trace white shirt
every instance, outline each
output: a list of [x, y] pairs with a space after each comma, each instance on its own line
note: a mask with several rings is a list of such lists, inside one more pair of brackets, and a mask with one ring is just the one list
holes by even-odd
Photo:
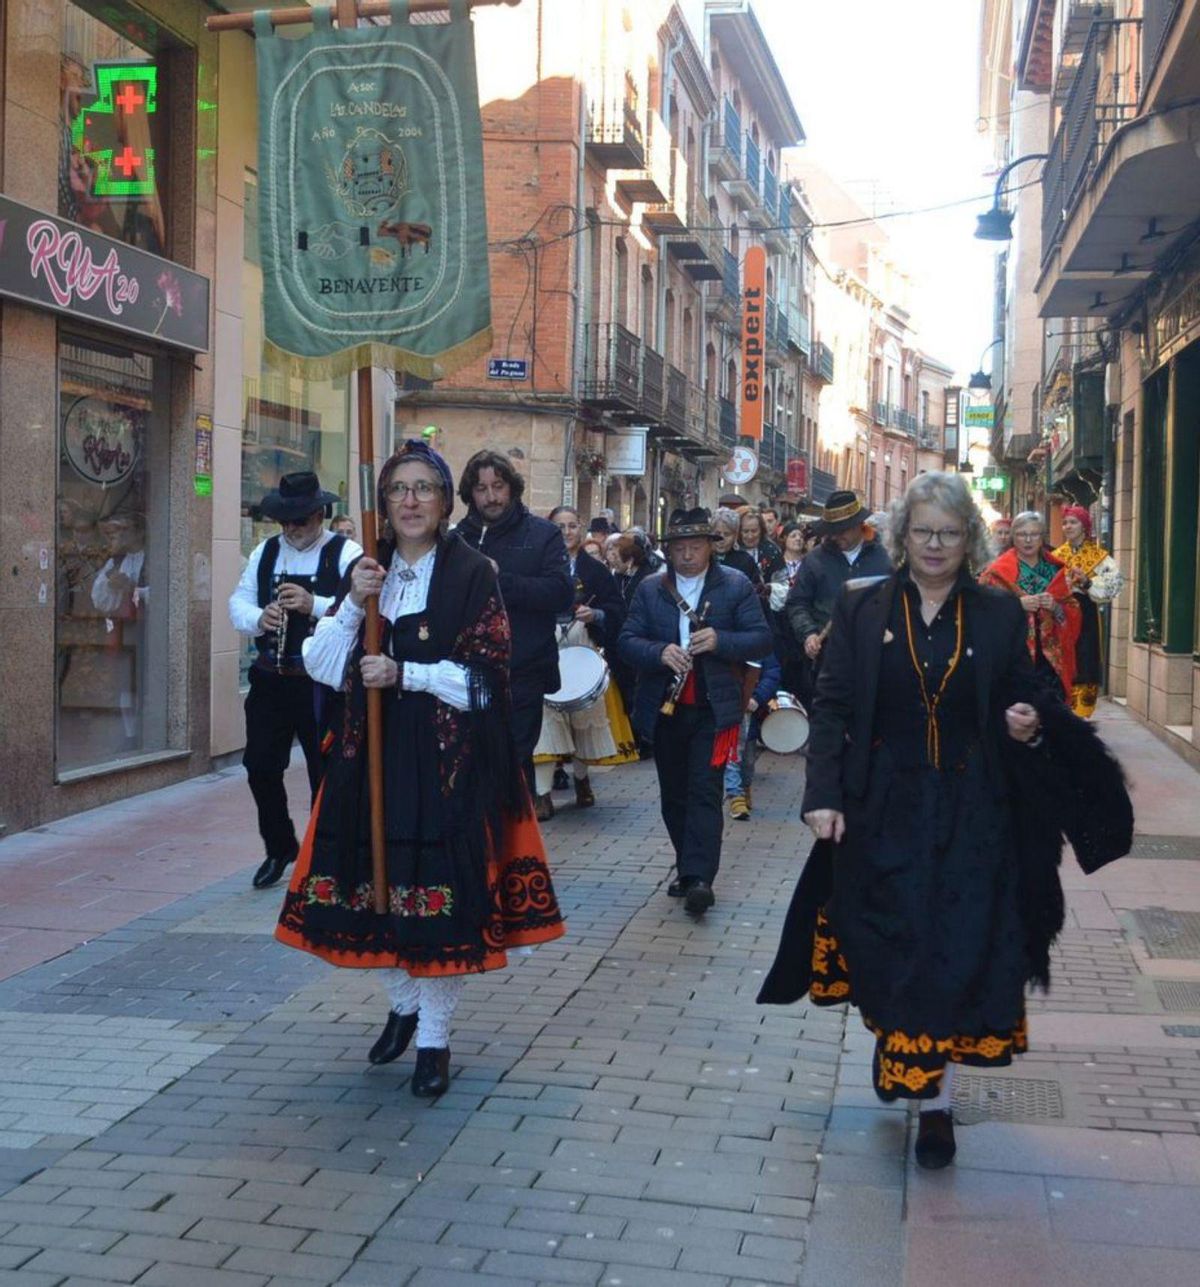
[[[260, 633], [258, 622], [263, 610], [258, 601], [258, 571], [266, 541], [257, 546], [250, 556], [237, 586], [229, 600], [230, 621], [239, 633], [255, 637]], [[322, 549], [336, 534], [325, 529], [317, 540], [305, 550], [297, 550], [290, 542], [286, 534], [281, 536], [279, 552], [274, 571], [276, 575], [316, 576]], [[350, 564], [364, 552], [356, 542], [346, 538], [339, 561], [339, 574], [344, 575]], [[320, 619], [335, 601], [332, 596], [314, 595], [313, 618]]]
[[[694, 577], [685, 577], [677, 574], [675, 582], [678, 593], [694, 612], [698, 612], [699, 608], [700, 598], [707, 575], [707, 571]], [[686, 649], [689, 643], [692, 628], [689, 619], [681, 609], [680, 614], [680, 645]]]
[[[138, 609], [148, 598], [148, 587], [137, 585], [144, 563], [145, 553], [143, 549], [125, 554], [119, 561], [111, 557], [97, 573], [92, 585], [91, 596], [94, 607], [109, 617], [120, 614], [130, 606]], [[114, 587], [109, 580], [109, 573], [114, 569], [127, 577], [134, 587], [127, 598], [125, 592]]]
[[[302, 651], [306, 671], [315, 681], [336, 689], [343, 687], [347, 665], [356, 645], [365, 610], [356, 606], [347, 595], [333, 616], [322, 617], [318, 622], [314, 634], [303, 642]], [[411, 566], [397, 554], [393, 556], [380, 596], [380, 614], [390, 622], [423, 611], [427, 605], [436, 552], [433, 548]], [[404, 661], [400, 668], [400, 687], [407, 691], [429, 692], [446, 704], [463, 711], [470, 710], [469, 676], [466, 667], [453, 661], [443, 660], [432, 664]]]
[[864, 547], [865, 542], [861, 541], [853, 549], [843, 551], [844, 556], [851, 567], [853, 567], [861, 553]]

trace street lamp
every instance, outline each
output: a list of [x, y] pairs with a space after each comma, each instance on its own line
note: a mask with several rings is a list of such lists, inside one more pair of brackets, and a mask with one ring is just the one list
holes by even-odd
[[979, 360], [979, 369], [970, 376], [967, 387], [969, 392], [991, 393], [992, 388], [992, 382], [990, 374], [982, 369], [983, 360], [992, 349], [1003, 343], [1003, 336], [996, 339], [984, 349]]
[[1045, 161], [1049, 159], [1048, 153], [1025, 154], [1011, 162], [1002, 169], [997, 177], [992, 208], [977, 217], [976, 238], [991, 241], [1010, 241], [1012, 236], [1013, 212], [1002, 208], [1001, 201], [1004, 194], [1004, 182], [1012, 170], [1023, 163], [1036, 160]]

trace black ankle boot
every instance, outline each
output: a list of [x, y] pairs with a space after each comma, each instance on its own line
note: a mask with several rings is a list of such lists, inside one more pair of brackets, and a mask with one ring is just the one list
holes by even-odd
[[956, 1152], [956, 1145], [952, 1113], [947, 1110], [920, 1111], [918, 1133], [914, 1151], [917, 1164], [925, 1169], [942, 1169], [952, 1162]]
[[418, 1017], [416, 1011], [410, 1015], [401, 1015], [391, 1010], [382, 1033], [370, 1050], [368, 1056], [369, 1063], [379, 1065], [390, 1063], [402, 1055], [409, 1045], [417, 1027]]
[[434, 1098], [441, 1095], [450, 1087], [450, 1048], [418, 1048], [415, 1068], [412, 1078], [411, 1087], [413, 1095], [420, 1098]]

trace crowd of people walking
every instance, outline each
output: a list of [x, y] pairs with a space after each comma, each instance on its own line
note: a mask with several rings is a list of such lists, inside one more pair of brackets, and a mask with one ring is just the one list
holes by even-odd
[[[1025, 1049], [1025, 989], [1049, 983], [1049, 947], [1063, 920], [1057, 861], [1064, 836], [1087, 871], [1125, 853], [1133, 824], [1121, 773], [1089, 725], [1102, 681], [1103, 607], [1121, 591], [1120, 569], [1093, 537], [1090, 510], [1074, 505], [1062, 513], [1062, 545], [1051, 551], [1043, 516], [1030, 511], [988, 526], [959, 474], [923, 474], [884, 512], [871, 515], [853, 491], [834, 491], [815, 520], [780, 522], [777, 512], [726, 494], [716, 510], [677, 508], [659, 536], [562, 504], [541, 517], [524, 504], [525, 481], [505, 453], [485, 449], [470, 458], [456, 486], [445, 459], [425, 440], [409, 440], [382, 467], [377, 492], [383, 528], [377, 559], [323, 524], [331, 500], [314, 475], [286, 475], [261, 506], [283, 529], [254, 551], [229, 607], [234, 626], [255, 640], [245, 759], [266, 853], [253, 884], [269, 888], [293, 866], [276, 937], [340, 966], [382, 970], [390, 1009], [369, 1061], [390, 1064], [416, 1039], [412, 1093], [433, 1098], [450, 1085], [450, 1024], [466, 975], [504, 966], [507, 954], [564, 934], [542, 832], [553, 841], [556, 792], [572, 791], [576, 809], [598, 803], [590, 769], [653, 758], [664, 825], [675, 857], [665, 892], [699, 920], [716, 905], [724, 822], [750, 819], [762, 747], [781, 753], [815, 845], [802, 873], [761, 1003], [855, 1004], [876, 1038], [874, 1084], [879, 1097], [921, 1100], [917, 1161], [938, 1168], [953, 1159], [952, 1073], [960, 1064], [1003, 1065]], [[314, 807], [302, 841], [291, 827], [282, 782], [294, 733], [306, 751]], [[368, 785], [368, 694], [382, 690], [383, 822], [373, 816]], [[382, 646], [368, 650], [364, 620], [378, 608]]]

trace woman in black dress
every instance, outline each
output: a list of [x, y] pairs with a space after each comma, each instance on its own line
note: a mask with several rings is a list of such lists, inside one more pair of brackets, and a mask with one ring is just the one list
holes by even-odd
[[[378, 563], [363, 556], [351, 569], [333, 607], [304, 646], [304, 665], [313, 678], [335, 690], [328, 711], [326, 774], [275, 933], [282, 942], [350, 968], [381, 968], [391, 1004], [385, 1029], [368, 1056], [373, 1064], [392, 1062], [417, 1037], [417, 1061], [410, 1088], [417, 1097], [434, 1097], [449, 1088], [449, 1027], [466, 975], [505, 967], [507, 947], [545, 942], [565, 932], [512, 739], [507, 691], [511, 637], [493, 563], [444, 529], [453, 504], [453, 484], [446, 462], [423, 441], [409, 440], [383, 465], [378, 498], [388, 526]], [[384, 689], [383, 755], [388, 911], [374, 910], [365, 737], [365, 688]], [[361, 633], [366, 599], [378, 595], [383, 628], [381, 656], [364, 656]]]
[[[1014, 597], [978, 585], [970, 570], [988, 559], [986, 529], [966, 486], [957, 474], [924, 474], [893, 507], [890, 538], [899, 571], [849, 588], [839, 600], [814, 702], [803, 815], [819, 842], [798, 888], [779, 958], [759, 1000], [787, 1001], [807, 990], [818, 1006], [853, 1002], [876, 1037], [873, 1078], [879, 1098], [921, 1100], [916, 1160], [925, 1167], [945, 1166], [956, 1152], [949, 1098], [955, 1065], [1001, 1066], [1026, 1049], [1024, 988], [1030, 982], [1048, 983], [1048, 946], [1062, 924], [1063, 905], [1057, 865], [1061, 819], [1031, 798], [1039, 783], [1052, 783], [1061, 737], [1078, 740], [1077, 721], [1036, 678], [1025, 642], [1025, 617]], [[1119, 814], [1120, 773], [1095, 745], [1068, 748], [1062, 758], [1105, 774]], [[1122, 817], [1105, 843], [1121, 851]], [[1069, 786], [1054, 786], [1048, 797], [1070, 799]]]

